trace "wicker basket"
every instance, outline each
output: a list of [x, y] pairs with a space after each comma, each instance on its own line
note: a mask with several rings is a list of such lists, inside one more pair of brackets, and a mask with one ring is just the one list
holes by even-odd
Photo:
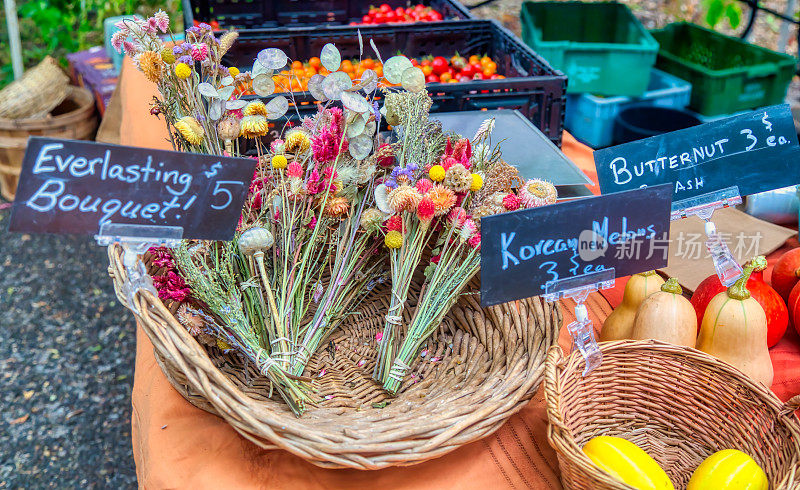
[[614, 480], [592, 463], [580, 448], [594, 436], [609, 435], [622, 437], [639, 445], [665, 469], [678, 490], [685, 488], [695, 468], [712, 453], [722, 449], [738, 449], [752, 456], [768, 475], [772, 489], [784, 490], [800, 488], [800, 424], [793, 413], [800, 403], [800, 396], [784, 404], [767, 388], [754, 382], [733, 367], [703, 352], [656, 341], [601, 342], [602, 366], [583, 378], [584, 361], [577, 352], [565, 357], [558, 347], [552, 347], [548, 354], [545, 377], [545, 393], [549, 423], [548, 437], [558, 456], [564, 489], [630, 489], [634, 488]]
[[[305, 374], [314, 377], [319, 403], [297, 419], [280, 400], [268, 398], [268, 382], [236, 357], [200, 345], [177, 321], [170, 310], [149, 292], [139, 292], [134, 299], [138, 322], [152, 341], [158, 363], [174, 387], [193, 404], [222, 417], [242, 435], [263, 448], [283, 448], [321, 467], [370, 469], [413, 464], [443, 455], [458, 447], [491, 434], [529, 401], [542, 381], [547, 350], [556, 343], [562, 319], [559, 306], [537, 298], [481, 309], [475, 295], [465, 295], [453, 308], [428, 346], [426, 356], [416, 363], [396, 398], [389, 398], [381, 387], [370, 379], [376, 356], [376, 334], [382, 327], [389, 296], [386, 286], [376, 288], [358, 310], [311, 359]], [[130, 307], [121, 289], [126, 277], [119, 246], [109, 247], [110, 271], [120, 302]], [[413, 285], [406, 320], [416, 300], [419, 283]]]

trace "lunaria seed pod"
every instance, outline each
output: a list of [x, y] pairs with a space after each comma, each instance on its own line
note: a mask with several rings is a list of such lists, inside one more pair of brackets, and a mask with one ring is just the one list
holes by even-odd
[[220, 138], [226, 141], [235, 139], [240, 135], [241, 127], [239, 120], [232, 116], [227, 116], [219, 122], [217, 127]]
[[270, 231], [265, 228], [259, 227], [254, 227], [243, 232], [238, 241], [238, 246], [241, 253], [245, 255], [252, 255], [259, 251], [263, 252], [270, 248], [274, 243], [274, 238]]

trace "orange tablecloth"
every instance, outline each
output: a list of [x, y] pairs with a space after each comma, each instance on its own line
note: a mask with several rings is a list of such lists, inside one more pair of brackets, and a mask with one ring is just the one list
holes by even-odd
[[[283, 450], [262, 450], [240, 436], [222, 419], [194, 407], [173, 389], [155, 362], [151, 343], [139, 328], [133, 392], [132, 439], [138, 479], [141, 486], [149, 488], [346, 488], [351, 489], [383, 487], [397, 489], [453, 488], [468, 489], [521, 488], [560, 489], [558, 462], [546, 439], [546, 418], [541, 390], [528, 405], [491, 436], [463, 447], [441, 458], [413, 466], [371, 471], [321, 469]], [[156, 89], [126, 60], [119, 90], [122, 107], [120, 144], [170, 149], [163, 121], [157, 121], [149, 113], [149, 103]], [[773, 388], [783, 400], [800, 392], [800, 371], [795, 367], [800, 359], [800, 338], [792, 331], [771, 352], [776, 374]], [[587, 301], [591, 319], [597, 328], [620, 299], [626, 279], [619, 279], [614, 289], [591, 295]], [[596, 181], [592, 151], [565, 133], [563, 151], [591, 178]], [[563, 328], [558, 343], [567, 350], [571, 344], [568, 334]], [[564, 303], [565, 324], [572, 321], [572, 303]]]

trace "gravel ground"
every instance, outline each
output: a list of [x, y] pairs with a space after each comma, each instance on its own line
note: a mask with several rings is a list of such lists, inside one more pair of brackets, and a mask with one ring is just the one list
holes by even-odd
[[91, 238], [47, 235], [20, 235], [6, 232], [11, 210], [0, 210], [0, 374], [2, 386], [0, 399], [0, 488], [134, 488], [136, 483], [130, 436], [131, 393], [135, 346], [134, 322], [131, 314], [118, 303], [106, 272], [107, 260], [105, 249], [96, 245]]

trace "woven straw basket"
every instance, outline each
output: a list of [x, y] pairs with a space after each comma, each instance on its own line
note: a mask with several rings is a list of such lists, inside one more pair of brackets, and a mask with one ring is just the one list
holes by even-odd
[[614, 480], [592, 463], [580, 448], [593, 437], [601, 435], [619, 436], [634, 442], [656, 460], [667, 473], [677, 489], [684, 489], [694, 470], [707, 457], [720, 449], [738, 449], [752, 456], [768, 475], [771, 490], [800, 489], [800, 424], [793, 413], [800, 403], [800, 396], [784, 404], [768, 388], [754, 382], [735, 368], [703, 352], [656, 341], [622, 341], [600, 343], [603, 359], [601, 366], [584, 378], [582, 374], [585, 364], [578, 352], [565, 357], [558, 347], [552, 347], [548, 354], [545, 376], [545, 394], [550, 425], [548, 437], [558, 456], [565, 489], [633, 489], [627, 485]]
[[[242, 364], [239, 358], [199, 344], [174, 317], [173, 312], [149, 292], [138, 292], [134, 298], [136, 319], [153, 343], [157, 361], [172, 384], [190, 403], [222, 417], [245, 437], [263, 448], [283, 448], [321, 467], [370, 469], [413, 464], [446, 454], [460, 446], [489, 435], [526, 404], [541, 384], [547, 350], [556, 343], [562, 319], [559, 306], [537, 298], [481, 309], [476, 294], [466, 295], [456, 304], [429, 343], [424, 358], [419, 359], [395, 399], [390, 397], [370, 379], [376, 356], [376, 333], [383, 328], [383, 317], [388, 306], [389, 292], [386, 285], [374, 289], [360, 307], [310, 360], [305, 375], [313, 377], [319, 403], [297, 419], [280, 400], [268, 398], [268, 381]], [[110, 271], [119, 300], [130, 307], [121, 289], [126, 279], [121, 247], [109, 246]], [[420, 285], [413, 284], [407, 310], [413, 311]]]

